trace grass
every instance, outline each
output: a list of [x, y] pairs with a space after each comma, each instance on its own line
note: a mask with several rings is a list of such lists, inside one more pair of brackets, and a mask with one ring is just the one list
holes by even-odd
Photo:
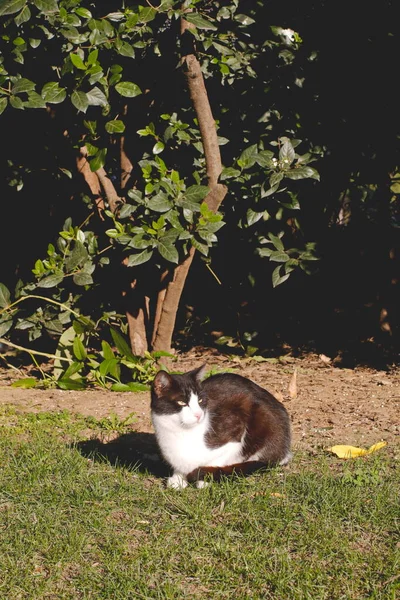
[[395, 459], [386, 449], [377, 454], [346, 463], [324, 455], [311, 457], [297, 453], [291, 466], [285, 472], [280, 469], [245, 479], [227, 480], [204, 489], [166, 490], [161, 479], [126, 464], [112, 464], [100, 455], [85, 456], [82, 443], [87, 437], [109, 434], [112, 422], [121, 437], [126, 436], [130, 426], [115, 419], [98, 421], [67, 413], [22, 414], [7, 408], [0, 416], [0, 598], [9, 600], [76, 599], [112, 600], [189, 598], [306, 600], [393, 599], [400, 597], [399, 490], [400, 476]]

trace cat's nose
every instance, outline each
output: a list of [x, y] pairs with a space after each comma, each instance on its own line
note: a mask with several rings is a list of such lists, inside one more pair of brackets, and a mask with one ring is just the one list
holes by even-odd
[[200, 420], [202, 416], [202, 412], [197, 412], [195, 413], [194, 414], [194, 415], [198, 421]]

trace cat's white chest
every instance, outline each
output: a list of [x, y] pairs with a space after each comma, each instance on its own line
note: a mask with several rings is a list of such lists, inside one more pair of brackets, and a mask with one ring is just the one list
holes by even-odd
[[209, 427], [209, 418], [207, 413], [201, 422], [189, 428], [185, 428], [170, 415], [158, 415], [153, 413], [152, 418], [158, 443], [164, 457], [171, 465], [175, 472], [185, 475], [201, 466], [224, 466], [233, 464], [242, 461], [242, 442], [230, 442], [218, 448], [208, 448], [205, 442], [205, 436]]

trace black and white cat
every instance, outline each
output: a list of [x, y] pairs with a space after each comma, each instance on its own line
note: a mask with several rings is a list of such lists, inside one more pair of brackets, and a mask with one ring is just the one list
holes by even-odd
[[166, 481], [169, 488], [185, 488], [189, 482], [196, 482], [197, 487], [203, 487], [205, 474], [209, 474], [216, 480], [222, 475], [236, 472], [249, 473], [266, 466], [287, 464], [292, 456], [290, 451], [291, 437], [290, 421], [286, 409], [273, 395], [250, 380], [236, 374], [218, 374], [202, 380], [206, 369], [205, 365], [197, 369], [181, 375], [172, 375], [162, 370], [156, 374], [151, 391], [151, 413], [157, 440], [163, 457], [173, 467], [173, 475]]

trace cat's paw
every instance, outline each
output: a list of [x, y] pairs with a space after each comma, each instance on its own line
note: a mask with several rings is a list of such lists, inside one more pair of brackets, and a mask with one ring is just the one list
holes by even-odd
[[183, 489], [187, 487], [188, 483], [184, 477], [180, 474], [179, 473], [175, 473], [175, 474], [167, 479], [167, 486], [168, 488], [177, 489]]
[[202, 489], [207, 487], [211, 484], [208, 482], [203, 480], [199, 480], [197, 481], [196, 482], [196, 488], [198, 489]]

